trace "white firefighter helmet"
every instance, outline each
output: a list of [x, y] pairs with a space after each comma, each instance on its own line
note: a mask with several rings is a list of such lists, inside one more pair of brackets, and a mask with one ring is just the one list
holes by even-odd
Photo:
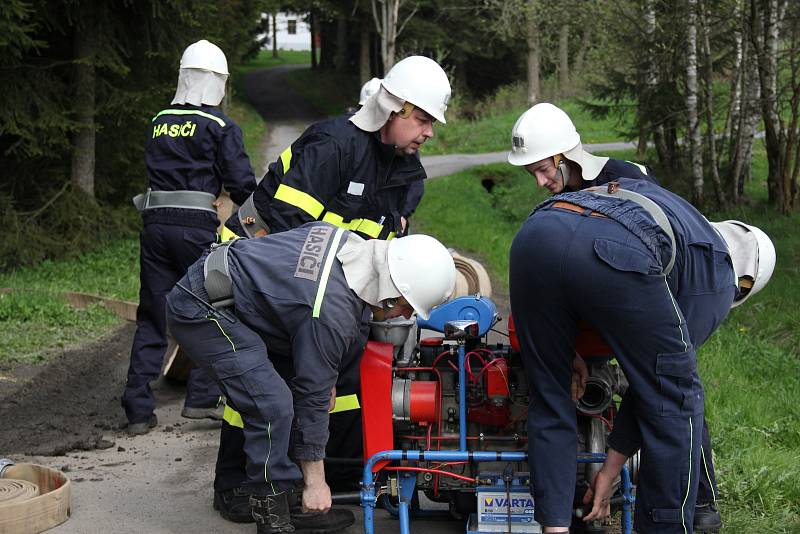
[[729, 220], [723, 222], [711, 223], [723, 238], [728, 246], [734, 269], [739, 285], [739, 292], [731, 307], [736, 307], [765, 287], [772, 275], [776, 264], [776, 251], [770, 238], [760, 228], [734, 220]]
[[360, 92], [358, 105], [363, 106], [369, 98], [379, 90], [381, 82], [381, 79], [374, 77], [362, 85]]
[[188, 46], [183, 53], [180, 63], [180, 69], [199, 69], [213, 72], [227, 76], [229, 74], [227, 62], [225, 55], [219, 47], [206, 40], [200, 40]]
[[581, 167], [583, 179], [589, 181], [594, 180], [608, 161], [608, 157], [597, 157], [583, 150], [580, 137], [572, 121], [564, 111], [551, 103], [539, 103], [530, 108], [519, 117], [512, 130], [512, 145], [507, 157], [509, 163], [516, 166], [524, 166], [561, 154], [567, 159], [576, 163]]
[[393, 65], [380, 84], [394, 96], [410, 103], [426, 112], [440, 122], [446, 124], [445, 113], [451, 94], [451, 88], [446, 73], [436, 61], [423, 56], [410, 56]]
[[569, 151], [580, 143], [580, 137], [572, 121], [564, 111], [550, 103], [541, 103], [535, 105], [522, 114], [516, 122], [512, 130], [512, 148], [508, 155], [508, 162], [516, 166], [523, 166]]
[[392, 282], [406, 300], [423, 319], [428, 319], [430, 310], [445, 301], [453, 292], [456, 278], [456, 270], [452, 256], [445, 246], [433, 237], [421, 234], [416, 234], [391, 240], [388, 249], [388, 266]]

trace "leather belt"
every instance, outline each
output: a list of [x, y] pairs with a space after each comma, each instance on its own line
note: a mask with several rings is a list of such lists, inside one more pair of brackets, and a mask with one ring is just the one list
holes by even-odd
[[[583, 214], [588, 211], [587, 209], [578, 205], [565, 201], [555, 201], [550, 206], [578, 213]], [[599, 212], [595, 211], [590, 211], [589, 215], [595, 217], [600, 217], [607, 218], [607, 216]]]

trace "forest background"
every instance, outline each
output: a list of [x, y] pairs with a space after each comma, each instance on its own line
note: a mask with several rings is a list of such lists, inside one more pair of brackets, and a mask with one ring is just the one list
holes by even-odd
[[619, 134], [638, 143], [638, 157], [658, 166], [660, 176], [702, 208], [735, 206], [751, 201], [744, 186], [751, 180], [755, 133], [765, 138], [767, 204], [779, 215], [794, 212], [798, 201], [800, 93], [800, 3], [783, 0], [688, 0], [681, 2], [654, 0], [415, 0], [254, 0], [90, 1], [9, 0], [0, 4], [0, 91], [5, 97], [0, 112], [0, 225], [5, 231], [0, 247], [0, 271], [66, 255], [135, 229], [138, 218], [129, 208], [130, 198], [147, 187], [142, 155], [145, 125], [172, 97], [179, 57], [186, 44], [203, 37], [221, 45], [233, 67], [271, 45], [271, 15], [279, 11], [299, 12], [310, 24], [314, 36], [310, 64], [315, 75], [335, 74], [348, 90], [388, 69], [396, 59], [413, 53], [431, 56], [445, 66], [455, 85], [450, 122], [463, 124], [539, 101], [573, 97], [596, 116], [616, 118]]

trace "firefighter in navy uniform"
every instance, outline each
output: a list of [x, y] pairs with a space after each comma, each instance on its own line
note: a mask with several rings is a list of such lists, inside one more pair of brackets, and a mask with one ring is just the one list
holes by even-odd
[[[390, 239], [405, 232], [407, 220], [422, 196], [422, 182], [426, 175], [417, 155], [418, 148], [432, 136], [434, 122], [446, 123], [445, 113], [451, 90], [446, 74], [436, 62], [426, 57], [412, 56], [399, 61], [379, 83], [375, 93], [368, 96], [357, 113], [326, 120], [311, 126], [274, 162], [254, 193], [225, 224], [234, 231], [227, 236], [251, 237], [282, 232], [315, 220], [322, 220], [355, 232], [365, 238]], [[226, 406], [214, 483], [214, 506], [224, 518], [237, 522], [251, 522], [248, 491], [241, 486], [245, 480], [242, 423], [235, 410]], [[359, 361], [367, 340], [369, 312], [363, 321], [361, 342], [344, 357], [337, 385], [337, 404], [331, 419], [332, 434], [328, 447], [330, 457], [355, 457], [361, 450], [361, 422], [358, 399], [359, 385]], [[338, 490], [353, 489], [347, 485], [359, 479], [360, 469], [342, 463], [328, 466], [329, 483]]]
[[397, 63], [381, 82], [381, 87], [358, 112], [319, 122], [311, 126], [273, 163], [251, 197], [226, 224], [235, 234], [250, 237], [287, 230], [312, 220], [322, 220], [357, 232], [365, 237], [387, 239], [403, 232], [401, 219], [410, 185], [423, 179], [427, 176], [415, 153], [433, 134], [433, 123], [446, 123], [444, 115], [450, 95], [450, 87], [446, 74], [436, 62], [426, 57], [411, 56]]
[[[419, 180], [411, 183], [404, 204], [400, 211], [401, 223], [401, 231], [403, 235], [409, 232], [409, 220], [418, 206], [424, 194], [424, 180]], [[373, 77], [362, 85], [359, 96], [359, 100], [357, 110], [364, 106], [369, 98], [380, 90], [382, 80], [378, 78]], [[419, 151], [415, 155], [419, 160]]]
[[[218, 222], [215, 200], [224, 185], [234, 202], [244, 202], [254, 189], [256, 184], [239, 127], [216, 108], [224, 95], [228, 69], [224, 53], [212, 43], [202, 40], [187, 47], [181, 59], [177, 90], [171, 106], [159, 112], [152, 121], [145, 150], [145, 158], [149, 182], [148, 192], [135, 198], [134, 203], [142, 211], [143, 225], [140, 242], [140, 291], [136, 330], [122, 403], [128, 420], [128, 434], [143, 434], [156, 425], [155, 400], [149, 384], [159, 376], [167, 345], [164, 304], [166, 295], [187, 269], [215, 241]], [[212, 379], [199, 369], [191, 369], [182, 416], [192, 418], [221, 418], [220, 391]]]
[[[547, 189], [554, 194], [579, 190], [602, 185], [623, 178], [646, 180], [656, 184], [660, 183], [646, 166], [632, 162], [596, 156], [583, 149], [580, 137], [572, 121], [564, 111], [548, 102], [535, 105], [520, 116], [512, 130], [512, 149], [507, 158], [512, 165], [525, 167], [528, 172], [536, 178], [537, 185]], [[716, 504], [718, 493], [708, 426], [703, 424], [702, 456], [703, 467], [698, 488], [694, 526], [697, 531], [717, 531], [722, 527], [721, 517]]]
[[584, 520], [596, 520], [608, 515], [613, 482], [627, 458], [641, 448], [641, 465], [637, 487], [634, 528], [640, 533], [692, 533], [698, 480], [701, 470], [701, 431], [703, 427], [703, 389], [696, 367], [696, 350], [720, 324], [731, 308], [764, 287], [775, 266], [775, 250], [769, 238], [757, 228], [733, 221], [711, 224], [686, 201], [649, 181], [623, 178], [604, 187], [556, 195], [536, 208], [513, 240], [510, 256], [510, 298], [531, 393], [528, 420], [529, 454], [536, 520], [545, 527], [544, 532], [566, 532], [571, 524], [577, 447], [575, 405], [570, 396], [578, 322], [589, 323], [612, 349], [630, 384], [609, 438], [608, 457], [583, 500], [593, 508]]
[[[326, 481], [323, 461], [328, 434], [328, 419], [342, 356], [361, 343], [362, 316], [366, 307], [380, 320], [417, 313], [423, 317], [452, 293], [455, 281], [455, 265], [445, 246], [427, 235], [414, 235], [388, 241], [368, 240], [324, 222], [313, 222], [291, 230], [254, 239], [238, 239], [214, 246], [210, 254], [193, 265], [167, 298], [169, 328], [194, 362], [216, 376], [230, 405], [236, 409], [243, 423], [246, 478], [243, 484], [259, 534], [282, 532], [338, 532], [354, 522], [351, 511], [331, 509], [331, 493]], [[287, 367], [287, 361], [293, 376], [283, 379], [275, 367]], [[293, 506], [293, 489], [302, 487], [301, 504]]]

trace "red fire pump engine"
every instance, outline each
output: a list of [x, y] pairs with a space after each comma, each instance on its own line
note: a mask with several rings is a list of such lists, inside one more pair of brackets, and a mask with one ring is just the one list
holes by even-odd
[[[373, 337], [382, 341], [370, 341], [361, 362], [362, 409], [365, 465], [361, 494], [365, 533], [372, 534], [373, 511], [380, 493], [381, 504], [399, 517], [401, 534], [409, 533], [409, 515], [419, 511], [420, 492], [430, 501], [448, 504], [450, 516], [466, 519], [468, 534], [491, 532], [541, 532], [541, 528], [533, 519], [534, 502], [529, 491], [527, 440], [528, 390], [511, 317], [508, 324], [510, 343], [488, 344], [486, 335], [499, 320], [493, 301], [479, 296], [461, 297], [435, 309], [428, 321], [396, 319], [372, 325]], [[603, 458], [616, 409], [615, 396], [622, 396], [628, 383], [599, 336], [587, 331], [578, 338], [577, 350], [585, 359], [590, 372], [585, 393], [577, 405], [579, 451], [576, 494], [579, 500]], [[624, 469], [613, 504], [623, 511], [623, 532], [630, 532], [631, 488], [638, 466], [634, 458]], [[578, 502], [573, 532], [600, 533], [608, 528], [599, 522], [583, 523]], [[427, 336], [431, 332], [445, 335]]]

